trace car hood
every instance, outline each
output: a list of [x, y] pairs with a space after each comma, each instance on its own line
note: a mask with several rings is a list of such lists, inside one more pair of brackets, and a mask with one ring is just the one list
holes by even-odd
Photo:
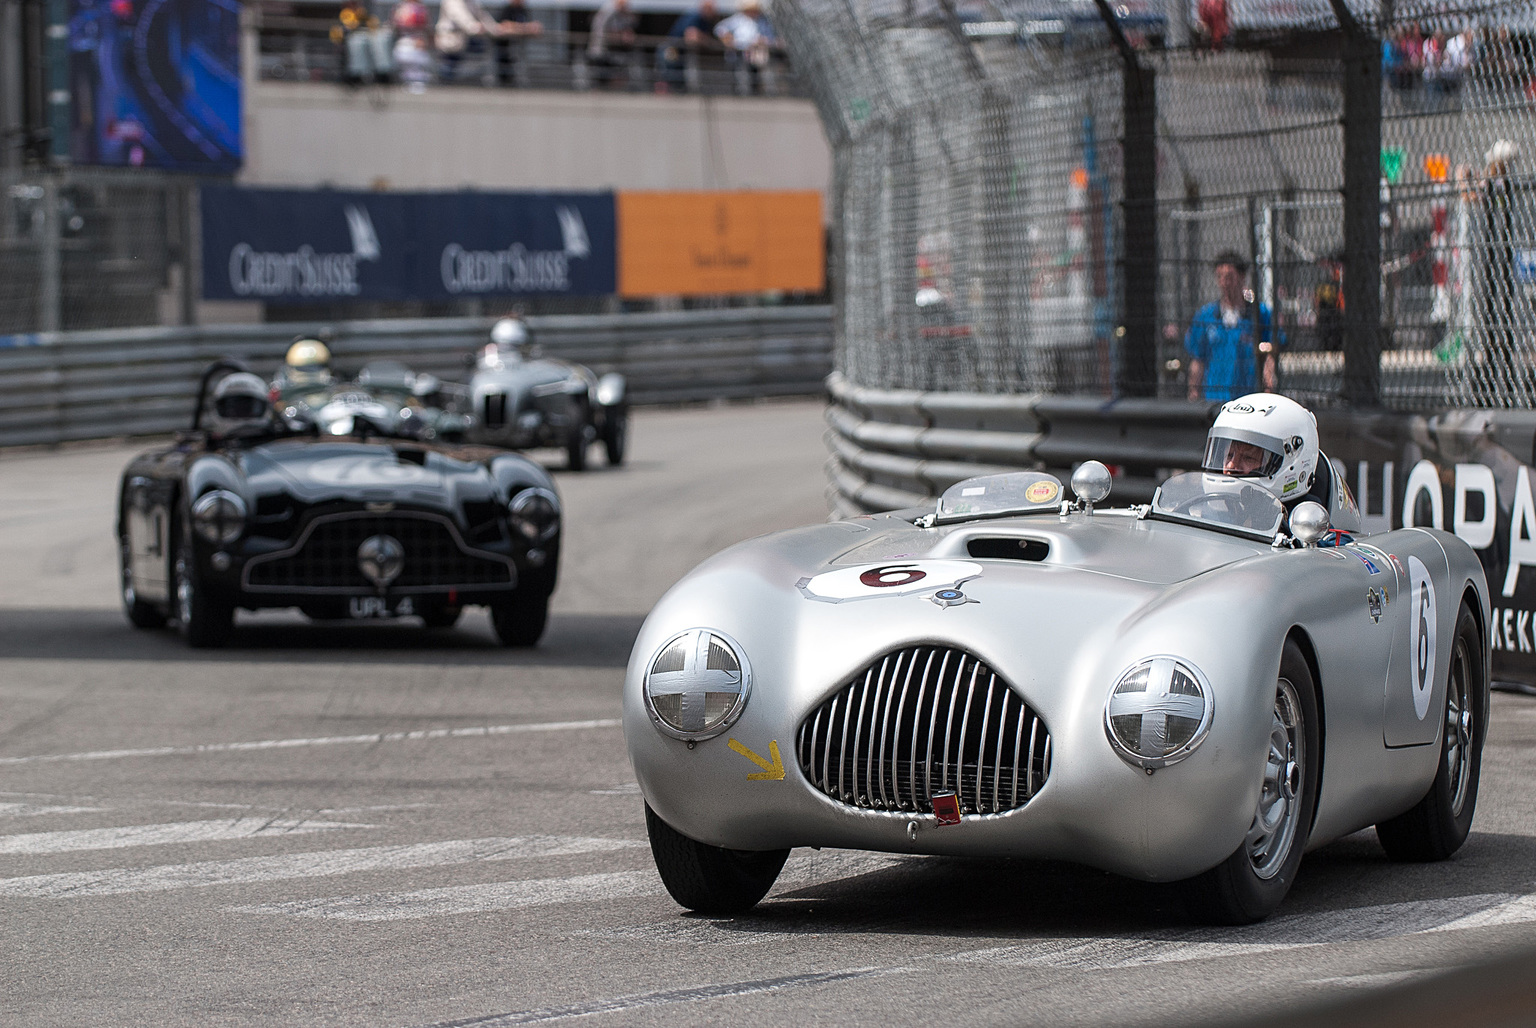
[[250, 490], [257, 496], [284, 493], [305, 504], [325, 502], [390, 502], [453, 510], [469, 493], [489, 495], [494, 486], [485, 460], [500, 451], [472, 447], [442, 448], [402, 440], [292, 440], [274, 441], [245, 450], [237, 458]]

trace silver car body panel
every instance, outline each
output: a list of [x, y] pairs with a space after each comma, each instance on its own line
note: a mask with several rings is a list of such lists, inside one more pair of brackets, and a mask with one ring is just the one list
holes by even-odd
[[[1449, 533], [1420, 529], [1394, 531], [1338, 548], [1289, 549], [1115, 510], [1094, 513], [1040, 514], [925, 528], [890, 513], [787, 531], [737, 545], [708, 560], [675, 585], [654, 608], [638, 636], [623, 689], [626, 739], [642, 792], [659, 815], [676, 829], [705, 843], [746, 850], [826, 846], [931, 854], [1013, 855], [1076, 861], [1145, 880], [1177, 880], [1202, 872], [1235, 851], [1252, 821], [1260, 790], [1281, 654], [1288, 635], [1297, 633], [1319, 680], [1325, 743], [1321, 791], [1310, 844], [1316, 846], [1402, 812], [1418, 801], [1435, 777], [1454, 627], [1465, 595], [1485, 627], [1489, 612], [1484, 574], [1472, 550]], [[1001, 814], [967, 814], [958, 826], [938, 826], [936, 817], [857, 808], [825, 796], [806, 779], [795, 756], [798, 726], [816, 707], [887, 653], [916, 643], [959, 647], [987, 663], [1044, 719], [1053, 743], [1050, 777], [1027, 805]], [[1215, 715], [1205, 741], [1183, 761], [1150, 774], [1115, 755], [1104, 731], [1105, 699], [1123, 671], [1155, 653], [1174, 655], [1199, 667], [1212, 685]], [[642, 693], [648, 665], [666, 639], [689, 628], [713, 628], [738, 641], [753, 667], [753, 693], [739, 720], [722, 734], [692, 745], [663, 735], [651, 724]], [[920, 588], [858, 590], [859, 571], [894, 565], [926, 571]], [[1041, 560], [970, 556], [977, 539], [1032, 540], [1049, 548]], [[782, 758], [783, 780], [761, 775], [775, 749]], [[934, 593], [947, 588], [963, 594], [964, 603], [941, 602]], [[1421, 688], [1415, 678], [1427, 649], [1434, 653]]]

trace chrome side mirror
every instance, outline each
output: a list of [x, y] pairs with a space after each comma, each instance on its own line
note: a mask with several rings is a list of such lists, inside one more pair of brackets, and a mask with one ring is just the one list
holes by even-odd
[[1327, 509], [1318, 503], [1310, 501], [1299, 503], [1290, 514], [1289, 525], [1291, 536], [1306, 547], [1314, 546], [1329, 530], [1329, 515]]
[[1095, 459], [1083, 463], [1072, 473], [1071, 486], [1074, 494], [1086, 512], [1092, 513], [1093, 504], [1108, 496], [1112, 487], [1112, 476], [1107, 466]]

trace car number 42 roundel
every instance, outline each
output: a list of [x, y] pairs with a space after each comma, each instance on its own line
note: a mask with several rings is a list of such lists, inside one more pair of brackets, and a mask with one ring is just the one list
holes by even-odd
[[1415, 713], [1421, 721], [1427, 716], [1433, 689], [1436, 660], [1437, 605], [1433, 580], [1427, 567], [1419, 558], [1410, 556], [1408, 560], [1409, 583], [1408, 600], [1409, 635], [1412, 642], [1410, 669]]
[[895, 559], [881, 564], [860, 565], [823, 573], [800, 581], [798, 586], [807, 598], [833, 603], [872, 598], [909, 595], [916, 593], [926, 594], [949, 587], [953, 587], [982, 574], [984, 568], [969, 561]]

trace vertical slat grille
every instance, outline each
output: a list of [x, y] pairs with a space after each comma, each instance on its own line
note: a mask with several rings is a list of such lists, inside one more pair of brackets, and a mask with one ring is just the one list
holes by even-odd
[[945, 647], [916, 646], [885, 655], [819, 706], [800, 725], [797, 742], [798, 763], [809, 780], [829, 797], [859, 808], [928, 814], [935, 792], [956, 791], [963, 815], [997, 813], [1023, 806], [1044, 786], [1050, 766], [1050, 731], [1004, 679], [970, 653]]

